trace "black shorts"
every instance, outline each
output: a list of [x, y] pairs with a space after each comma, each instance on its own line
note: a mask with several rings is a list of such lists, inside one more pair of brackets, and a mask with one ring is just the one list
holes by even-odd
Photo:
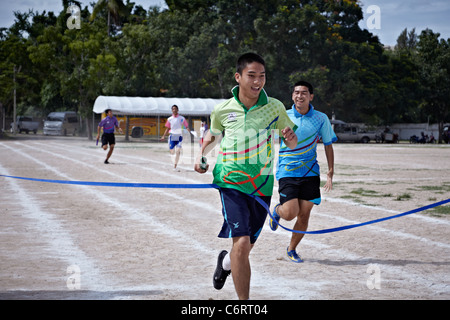
[[114, 133], [103, 133], [101, 141], [102, 141], [102, 146], [107, 145], [115, 145], [115, 137]]
[[[249, 236], [251, 244], [255, 243], [264, 225], [268, 212], [257, 200], [250, 196], [237, 190], [230, 188], [219, 188], [222, 205], [222, 210], [224, 222], [218, 237], [225, 238], [231, 238], [245, 236]], [[270, 207], [271, 196], [262, 196], [261, 199]]]
[[287, 177], [279, 179], [279, 187], [280, 203], [283, 204], [288, 201], [294, 199], [308, 200], [318, 205], [321, 201], [320, 184], [320, 176], [314, 176], [312, 177]]

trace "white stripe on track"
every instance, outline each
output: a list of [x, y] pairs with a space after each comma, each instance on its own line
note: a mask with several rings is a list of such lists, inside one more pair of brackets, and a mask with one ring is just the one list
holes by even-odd
[[[403, 212], [401, 212], [381, 207], [370, 206], [355, 202], [345, 199], [335, 198], [327, 196], [322, 196], [323, 200], [344, 204], [351, 206], [355, 206], [370, 210], [379, 211], [385, 212], [391, 214], [399, 214]], [[429, 217], [419, 214], [411, 214], [406, 217], [422, 220], [426, 222], [442, 225], [450, 225], [450, 221]], [[167, 167], [167, 162], [160, 161], [142, 157], [131, 156], [121, 154], [117, 157], [140, 161], [144, 161]], [[202, 183], [201, 181], [184, 177], [180, 177], [164, 170], [157, 173], [171, 178], [180, 180], [186, 183], [190, 183], [194, 184], [198, 183]], [[129, 165], [138, 167], [143, 170], [151, 171], [152, 169], [132, 164]], [[79, 151], [83, 151], [86, 156], [91, 154], [84, 152], [85, 149], [78, 147]], [[274, 193], [279, 191], [275, 185], [274, 189]], [[64, 148], [57, 145], [55, 145], [56, 148], [62, 149]], [[189, 167], [189, 169], [193, 171], [193, 167]], [[186, 170], [186, 167], [181, 167]], [[208, 173], [211, 175], [210, 170]], [[46, 146], [43, 143], [42, 146]], [[81, 152], [75, 152], [78, 154]], [[107, 172], [102, 170], [100, 171]]]
[[[51, 252], [58, 253], [57, 258], [61, 259], [66, 262], [67, 266], [78, 265], [82, 273], [80, 284], [82, 289], [101, 290], [105, 289], [104, 284], [108, 282], [101, 275], [94, 262], [78, 247], [60, 222], [52, 215], [41, 208], [38, 200], [33, 198], [34, 197], [23, 188], [13, 179], [9, 179], [4, 183], [8, 183], [14, 193], [14, 197], [17, 197], [17, 203], [22, 206], [24, 214], [27, 218], [32, 219], [35, 223], [29, 224], [26, 228], [32, 228], [40, 236], [39, 240], [44, 240], [49, 244]], [[0, 172], [5, 175], [9, 175], [9, 172], [0, 164]], [[66, 270], [61, 270], [61, 276], [65, 276]]]
[[[303, 240], [306, 245], [310, 245], [321, 249], [325, 256], [337, 256], [343, 259], [360, 260], [364, 261], [367, 257], [362, 257], [341, 249], [336, 249], [314, 240], [310, 240], [309, 237]], [[269, 285], [271, 289], [267, 289], [270, 291], [277, 287], [284, 287], [280, 285], [280, 278], [276, 278], [271, 284], [267, 283], [267, 277], [256, 273], [252, 279], [252, 286], [254, 280], [261, 285]], [[401, 270], [401, 267], [391, 266], [387, 266], [383, 265], [383, 270], [390, 270], [394, 274], [401, 274], [403, 279], [408, 278], [417, 282], [417, 278], [411, 274], [405, 274], [405, 270]], [[311, 296], [314, 296], [320, 289], [321, 286], [314, 288], [315, 283], [310, 283], [307, 287], [313, 291]], [[426, 286], [429, 285], [429, 280], [425, 279], [419, 282]], [[150, 161], [146, 158], [125, 156], [129, 158]], [[153, 162], [166, 165], [166, 163], [152, 160]], [[290, 237], [290, 233], [284, 233], [286, 238]], [[78, 161], [73, 159], [66, 157], [65, 160]], [[297, 298], [299, 297], [297, 295], [287, 296]], [[173, 179], [174, 175], [167, 174]], [[193, 179], [193, 183], [197, 183], [199, 182]], [[323, 285], [327, 284], [329, 285], [332, 283], [323, 283]], [[258, 270], [257, 265], [254, 270]], [[109, 172], [105, 171], [105, 173], [112, 174]], [[204, 203], [198, 205], [204, 206]], [[374, 209], [374, 207], [370, 207], [370, 209]], [[61, 155], [54, 154], [60, 157]], [[123, 178], [124, 177], [117, 177], [123, 179]], [[83, 163], [81, 164], [85, 165], [87, 164]]]
[[[76, 186], [85, 189], [91, 198], [93, 193], [97, 199], [96, 201], [103, 202], [107, 205], [114, 203], [114, 207], [118, 208], [122, 211], [127, 213], [126, 217], [133, 219], [151, 226], [151, 230], [160, 234], [167, 235], [176, 242], [178, 246], [187, 246], [210, 256], [215, 260], [217, 253], [214, 249], [199, 242], [193, 238], [189, 237], [184, 233], [166, 225], [156, 220], [146, 212], [142, 212], [140, 208], [133, 207], [129, 204], [120, 202], [116, 199], [113, 199], [91, 187], [85, 186]], [[285, 283], [289, 281], [280, 275], [272, 276], [260, 275], [255, 271], [252, 276], [252, 284], [257, 285], [272, 286], [267, 294], [274, 294], [277, 298], [284, 299], [298, 299], [298, 294], [291, 291], [284, 290], [280, 283]], [[44, 168], [65, 179], [72, 180], [71, 177], [17, 149], [6, 146], [9, 149], [37, 163]], [[20, 146], [30, 149], [50, 154], [55, 157], [80, 164], [80, 165], [92, 167], [99, 171], [98, 167], [90, 165], [74, 159], [40, 148], [33, 147], [29, 145], [20, 144]], [[311, 282], [310, 286], [306, 282], [302, 284], [310, 291], [303, 293], [303, 299], [310, 299], [318, 296], [318, 286], [317, 282]], [[206, 204], [184, 198], [177, 195], [173, 195], [174, 198], [192, 202], [192, 204], [205, 208]], [[119, 179], [128, 180], [123, 177], [106, 170], [100, 169], [100, 171], [113, 176]], [[162, 193], [166, 196], [171, 196], [167, 193], [154, 189], [153, 191]], [[185, 291], [189, 292], [190, 287], [186, 287]], [[219, 208], [213, 207], [216, 212]], [[153, 291], [155, 286], [150, 286]], [[163, 288], [156, 288], [160, 290]]]
[[[387, 213], [394, 214], [392, 215], [403, 213], [398, 211], [384, 208], [382, 207], [370, 206], [359, 203], [345, 199], [335, 198], [334, 198], [326, 196], [321, 198], [324, 200], [332, 202], [339, 203], [351, 206], [355, 206], [370, 210], [386, 212]], [[450, 221], [449, 221], [442, 219], [433, 218], [418, 214], [412, 214], [407, 216], [413, 218], [417, 219], [425, 221], [424, 222], [437, 224], [442, 225], [450, 225]]]
[[[368, 225], [363, 227], [375, 232], [382, 232], [390, 234], [397, 237], [419, 241], [422, 243], [445, 248], [450, 248], [450, 244], [434, 241], [421, 236], [417, 236], [413, 234], [402, 232], [380, 227], [375, 225]], [[380, 207], [369, 206], [343, 199], [324, 197], [326, 201], [341, 203], [345, 205], [356, 206], [372, 210], [386, 212], [392, 214], [399, 214], [400, 212]], [[450, 223], [447, 220], [431, 218], [416, 214], [412, 214], [401, 218], [412, 218], [421, 219], [425, 222], [448, 225]], [[356, 221], [347, 219], [330, 214], [314, 212], [315, 215], [326, 217], [328, 219], [334, 219], [346, 224], [352, 224], [361, 223], [361, 221]], [[208, 204], [209, 203], [194, 201], [186, 198], [182, 198], [191, 206], [195, 206], [213, 211], [217, 211], [217, 208]], [[199, 180], [182, 177], [168, 173], [165, 171], [158, 171], [159, 174], [175, 179], [181, 180], [186, 183], [192, 183], [194, 184], [199, 183]], [[125, 155], [120, 155], [120, 157], [133, 160], [150, 162], [167, 167], [167, 163], [151, 159], [140, 157]], [[145, 170], [151, 171], [153, 169], [131, 164], [131, 166], [135, 166]], [[123, 177], [116, 175], [117, 178], [123, 179]], [[65, 157], [65, 160], [71, 160], [69, 157]], [[101, 170], [106, 173], [111, 173], [105, 170]], [[274, 192], [277, 191], [277, 187], [274, 187]], [[73, 159], [71, 161], [78, 161]]]

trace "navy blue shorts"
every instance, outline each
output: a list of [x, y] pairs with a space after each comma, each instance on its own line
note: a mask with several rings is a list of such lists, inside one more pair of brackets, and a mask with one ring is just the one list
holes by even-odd
[[[218, 236], [222, 238], [231, 238], [243, 236], [249, 236], [251, 244], [255, 243], [263, 227], [268, 212], [257, 200], [250, 196], [237, 190], [230, 188], [221, 188], [219, 190], [221, 198], [224, 221], [222, 228]], [[261, 199], [270, 207], [271, 196], [264, 196], [259, 198]]]

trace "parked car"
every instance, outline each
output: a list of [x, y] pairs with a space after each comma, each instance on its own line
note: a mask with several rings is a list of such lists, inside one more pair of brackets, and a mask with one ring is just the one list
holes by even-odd
[[70, 134], [75, 135], [79, 127], [78, 117], [76, 112], [70, 111], [64, 112], [52, 112], [48, 115], [46, 121], [45, 119], [44, 124], [43, 133], [46, 135], [65, 135]]
[[381, 136], [374, 131], [368, 131], [362, 128], [356, 126], [346, 125], [344, 126], [340, 126], [335, 129], [336, 134], [339, 142], [358, 142], [367, 143], [371, 141], [381, 142]]
[[[17, 116], [16, 121], [16, 131], [20, 133], [24, 132], [28, 134], [31, 131], [35, 133], [36, 135], [39, 126], [39, 122], [37, 121], [33, 121], [33, 117], [21, 116]], [[14, 132], [14, 122], [12, 122], [11, 125], [11, 132]]]

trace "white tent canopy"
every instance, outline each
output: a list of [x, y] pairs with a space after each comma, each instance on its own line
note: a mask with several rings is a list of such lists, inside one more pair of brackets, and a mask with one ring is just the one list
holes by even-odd
[[176, 98], [154, 97], [136, 97], [114, 96], [98, 96], [94, 104], [93, 111], [98, 114], [102, 113], [107, 109], [111, 109], [115, 113], [127, 115], [166, 115], [170, 116], [172, 114], [171, 109], [172, 105], [177, 105], [181, 114], [185, 116], [205, 116], [210, 115], [215, 105], [227, 100], [225, 99], [193, 98]]

